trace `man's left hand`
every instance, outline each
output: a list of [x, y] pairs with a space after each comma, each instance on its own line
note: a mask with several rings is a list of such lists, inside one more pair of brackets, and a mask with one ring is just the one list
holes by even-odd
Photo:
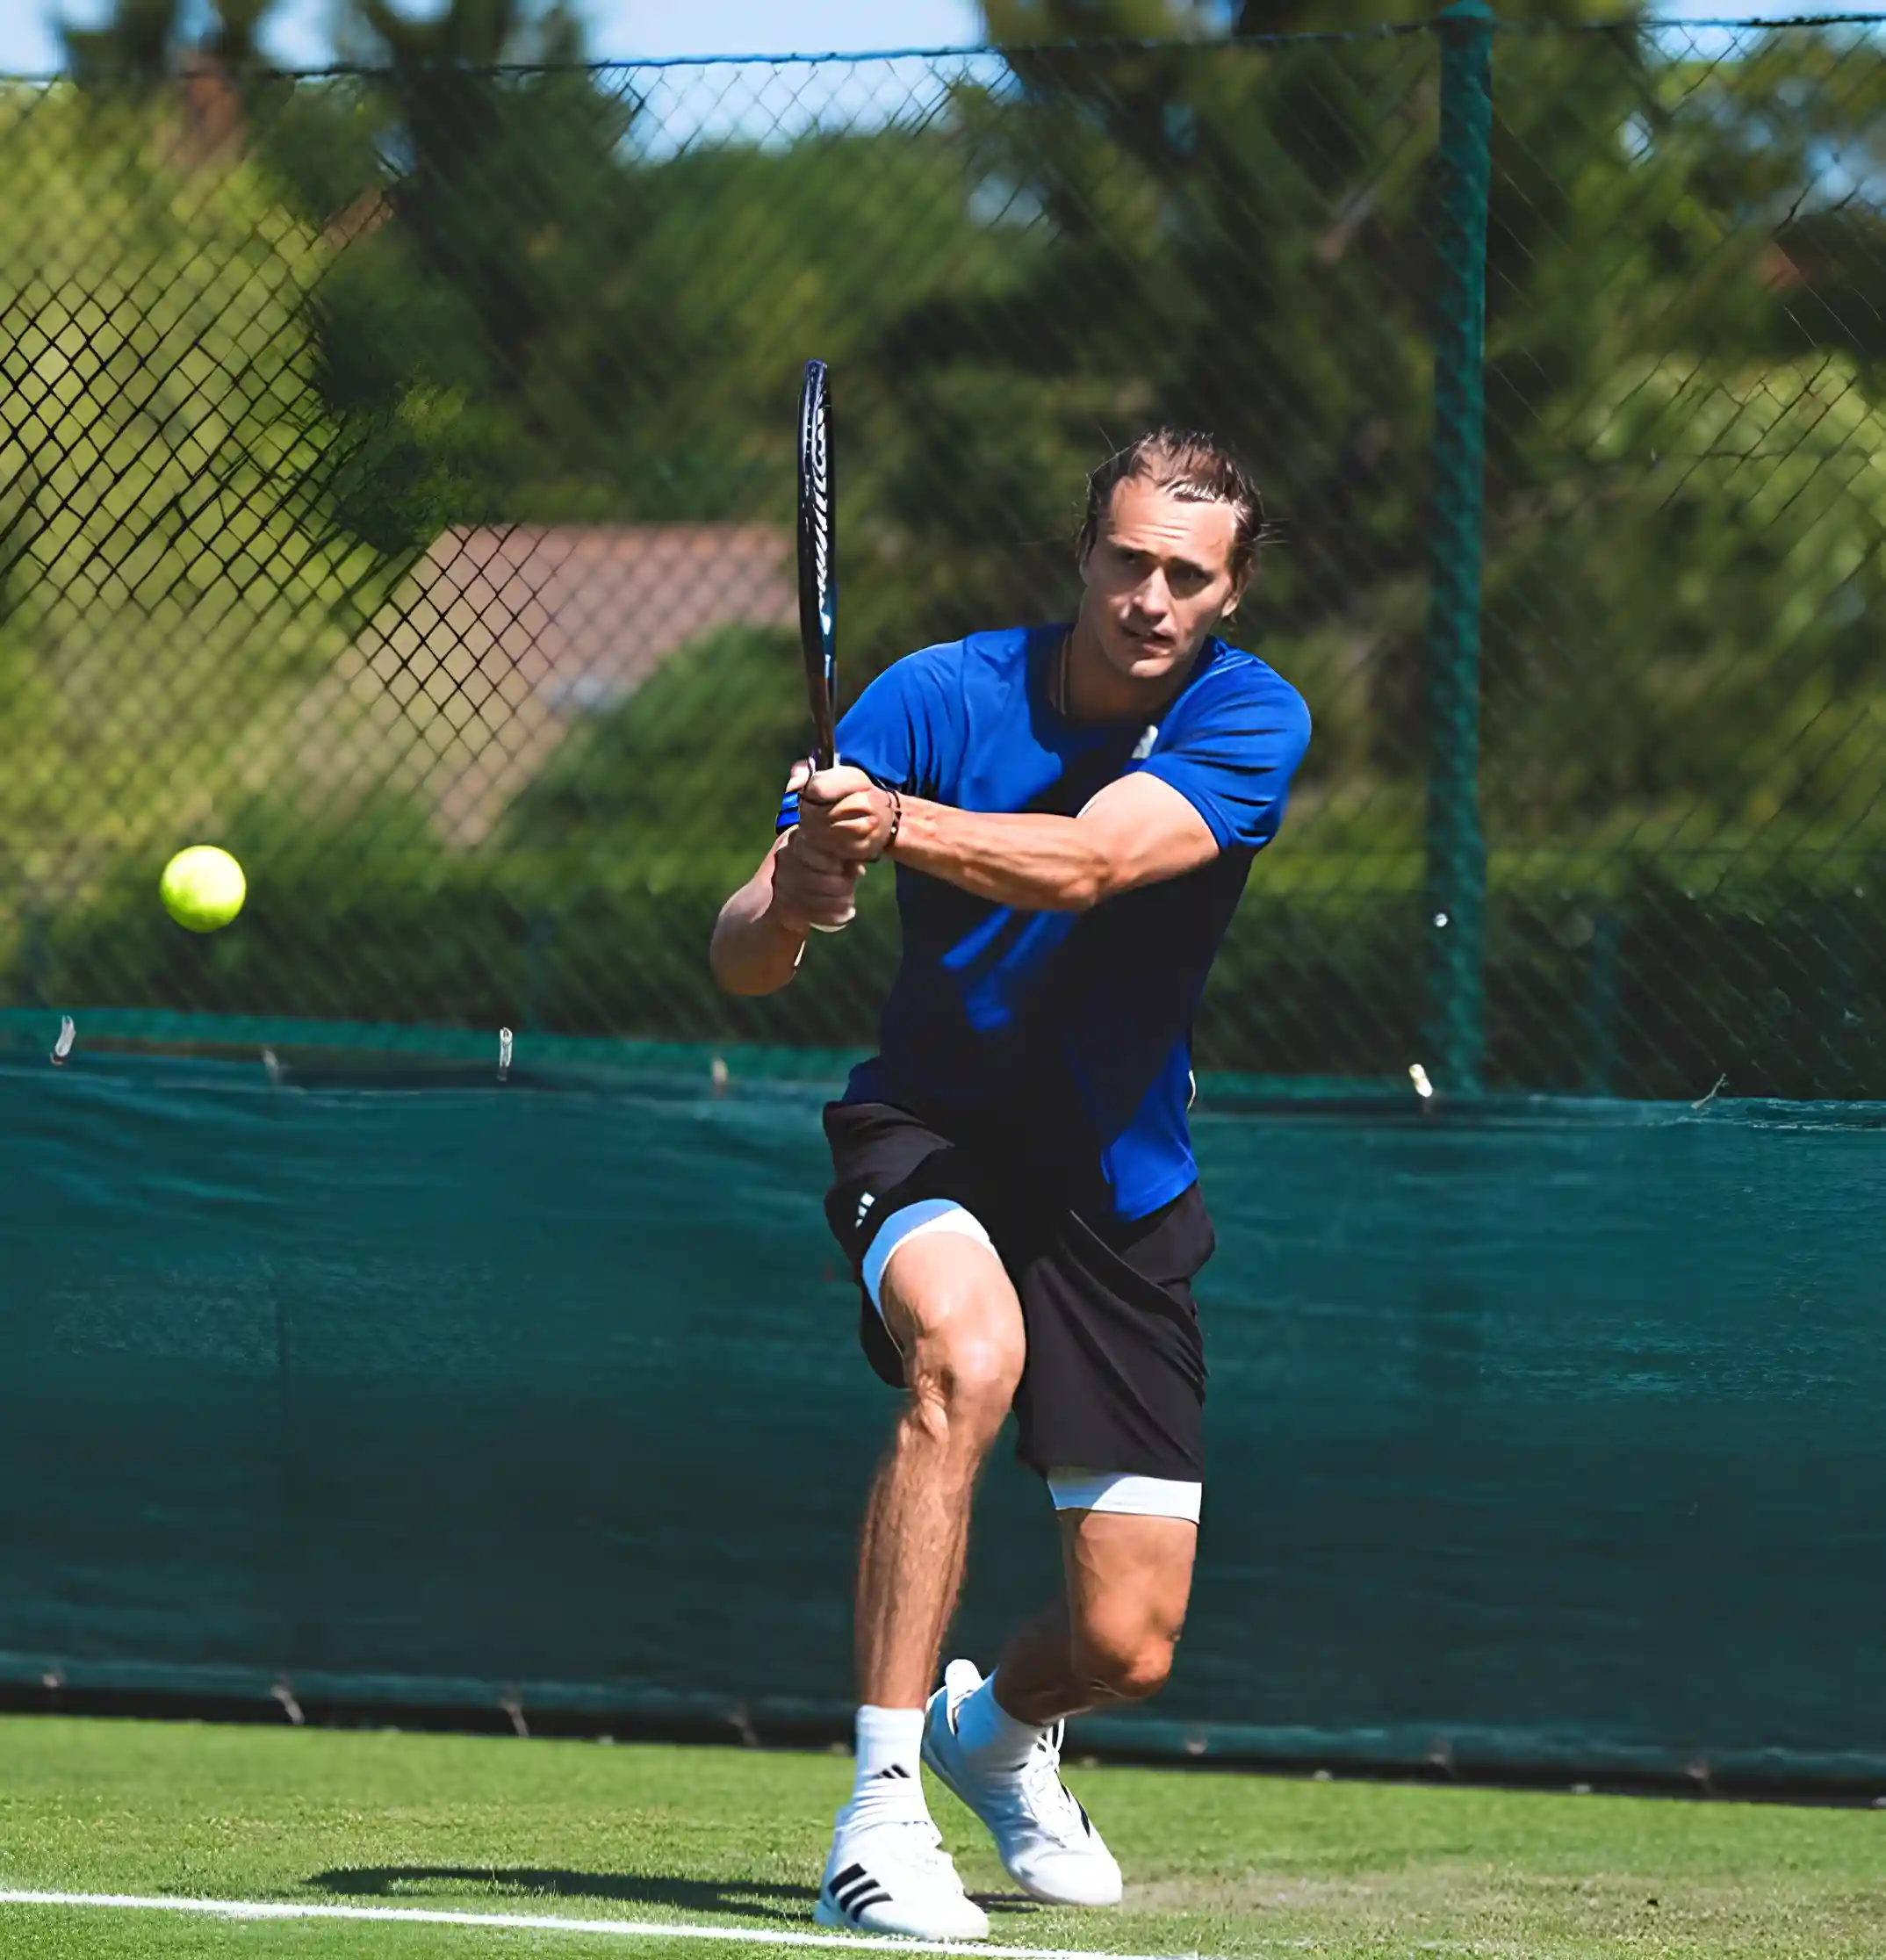
[[891, 837], [894, 805], [889, 793], [876, 787], [860, 769], [841, 765], [810, 775], [799, 786], [799, 822], [810, 845], [826, 856], [851, 863], [870, 863], [882, 855]]

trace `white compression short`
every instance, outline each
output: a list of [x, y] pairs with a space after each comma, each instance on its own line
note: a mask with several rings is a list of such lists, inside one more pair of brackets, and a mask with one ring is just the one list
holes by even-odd
[[[1048, 1488], [1056, 1511], [1081, 1510], [1118, 1514], [1174, 1518], [1197, 1524], [1200, 1515], [1203, 1487], [1199, 1483], [1119, 1472], [1097, 1472], [1076, 1466], [1057, 1466], [1047, 1474]], [[889, 1260], [896, 1249], [912, 1237], [952, 1231], [995, 1250], [988, 1231], [969, 1210], [951, 1200], [930, 1198], [903, 1207], [886, 1219], [875, 1236], [861, 1262], [861, 1277], [869, 1300], [882, 1316], [881, 1284]]]
[[1177, 1481], [1121, 1472], [1096, 1472], [1075, 1466], [1057, 1466], [1047, 1473], [1047, 1482], [1055, 1509], [1172, 1518], [1199, 1524], [1202, 1502], [1202, 1485], [1196, 1481]]

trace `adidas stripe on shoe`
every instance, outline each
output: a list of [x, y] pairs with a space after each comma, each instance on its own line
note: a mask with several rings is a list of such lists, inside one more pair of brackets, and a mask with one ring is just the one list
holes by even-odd
[[833, 1844], [813, 1913], [819, 1926], [939, 1941], [983, 1939], [989, 1934], [987, 1916], [967, 1895], [926, 1811], [891, 1818], [878, 1814], [854, 1821], [850, 1804], [839, 1813]]
[[889, 1902], [891, 1895], [858, 1863], [853, 1863], [827, 1881], [824, 1891], [842, 1914], [852, 1917], [867, 1906]]

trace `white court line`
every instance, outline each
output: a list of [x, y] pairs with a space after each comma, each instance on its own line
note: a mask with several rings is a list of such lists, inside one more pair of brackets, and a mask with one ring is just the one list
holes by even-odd
[[922, 1941], [898, 1937], [594, 1919], [531, 1914], [136, 1896], [0, 1889], [0, 1905], [83, 1907], [193, 1914], [238, 1920], [292, 1920], [387, 1922], [552, 1931], [630, 1938], [696, 1939], [737, 1944], [860, 1949], [939, 1955], [983, 1956], [986, 1960], [1202, 1960], [1196, 1953], [1185, 1956], [1119, 1955], [1105, 1949], [1076, 1949]]

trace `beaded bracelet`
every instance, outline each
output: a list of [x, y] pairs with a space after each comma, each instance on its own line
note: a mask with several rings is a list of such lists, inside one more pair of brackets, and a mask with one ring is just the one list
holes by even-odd
[[891, 822], [889, 832], [882, 847], [878, 854], [880, 858], [889, 855], [896, 845], [901, 825], [902, 805], [900, 793], [896, 789], [886, 786], [886, 792], [891, 800]]

